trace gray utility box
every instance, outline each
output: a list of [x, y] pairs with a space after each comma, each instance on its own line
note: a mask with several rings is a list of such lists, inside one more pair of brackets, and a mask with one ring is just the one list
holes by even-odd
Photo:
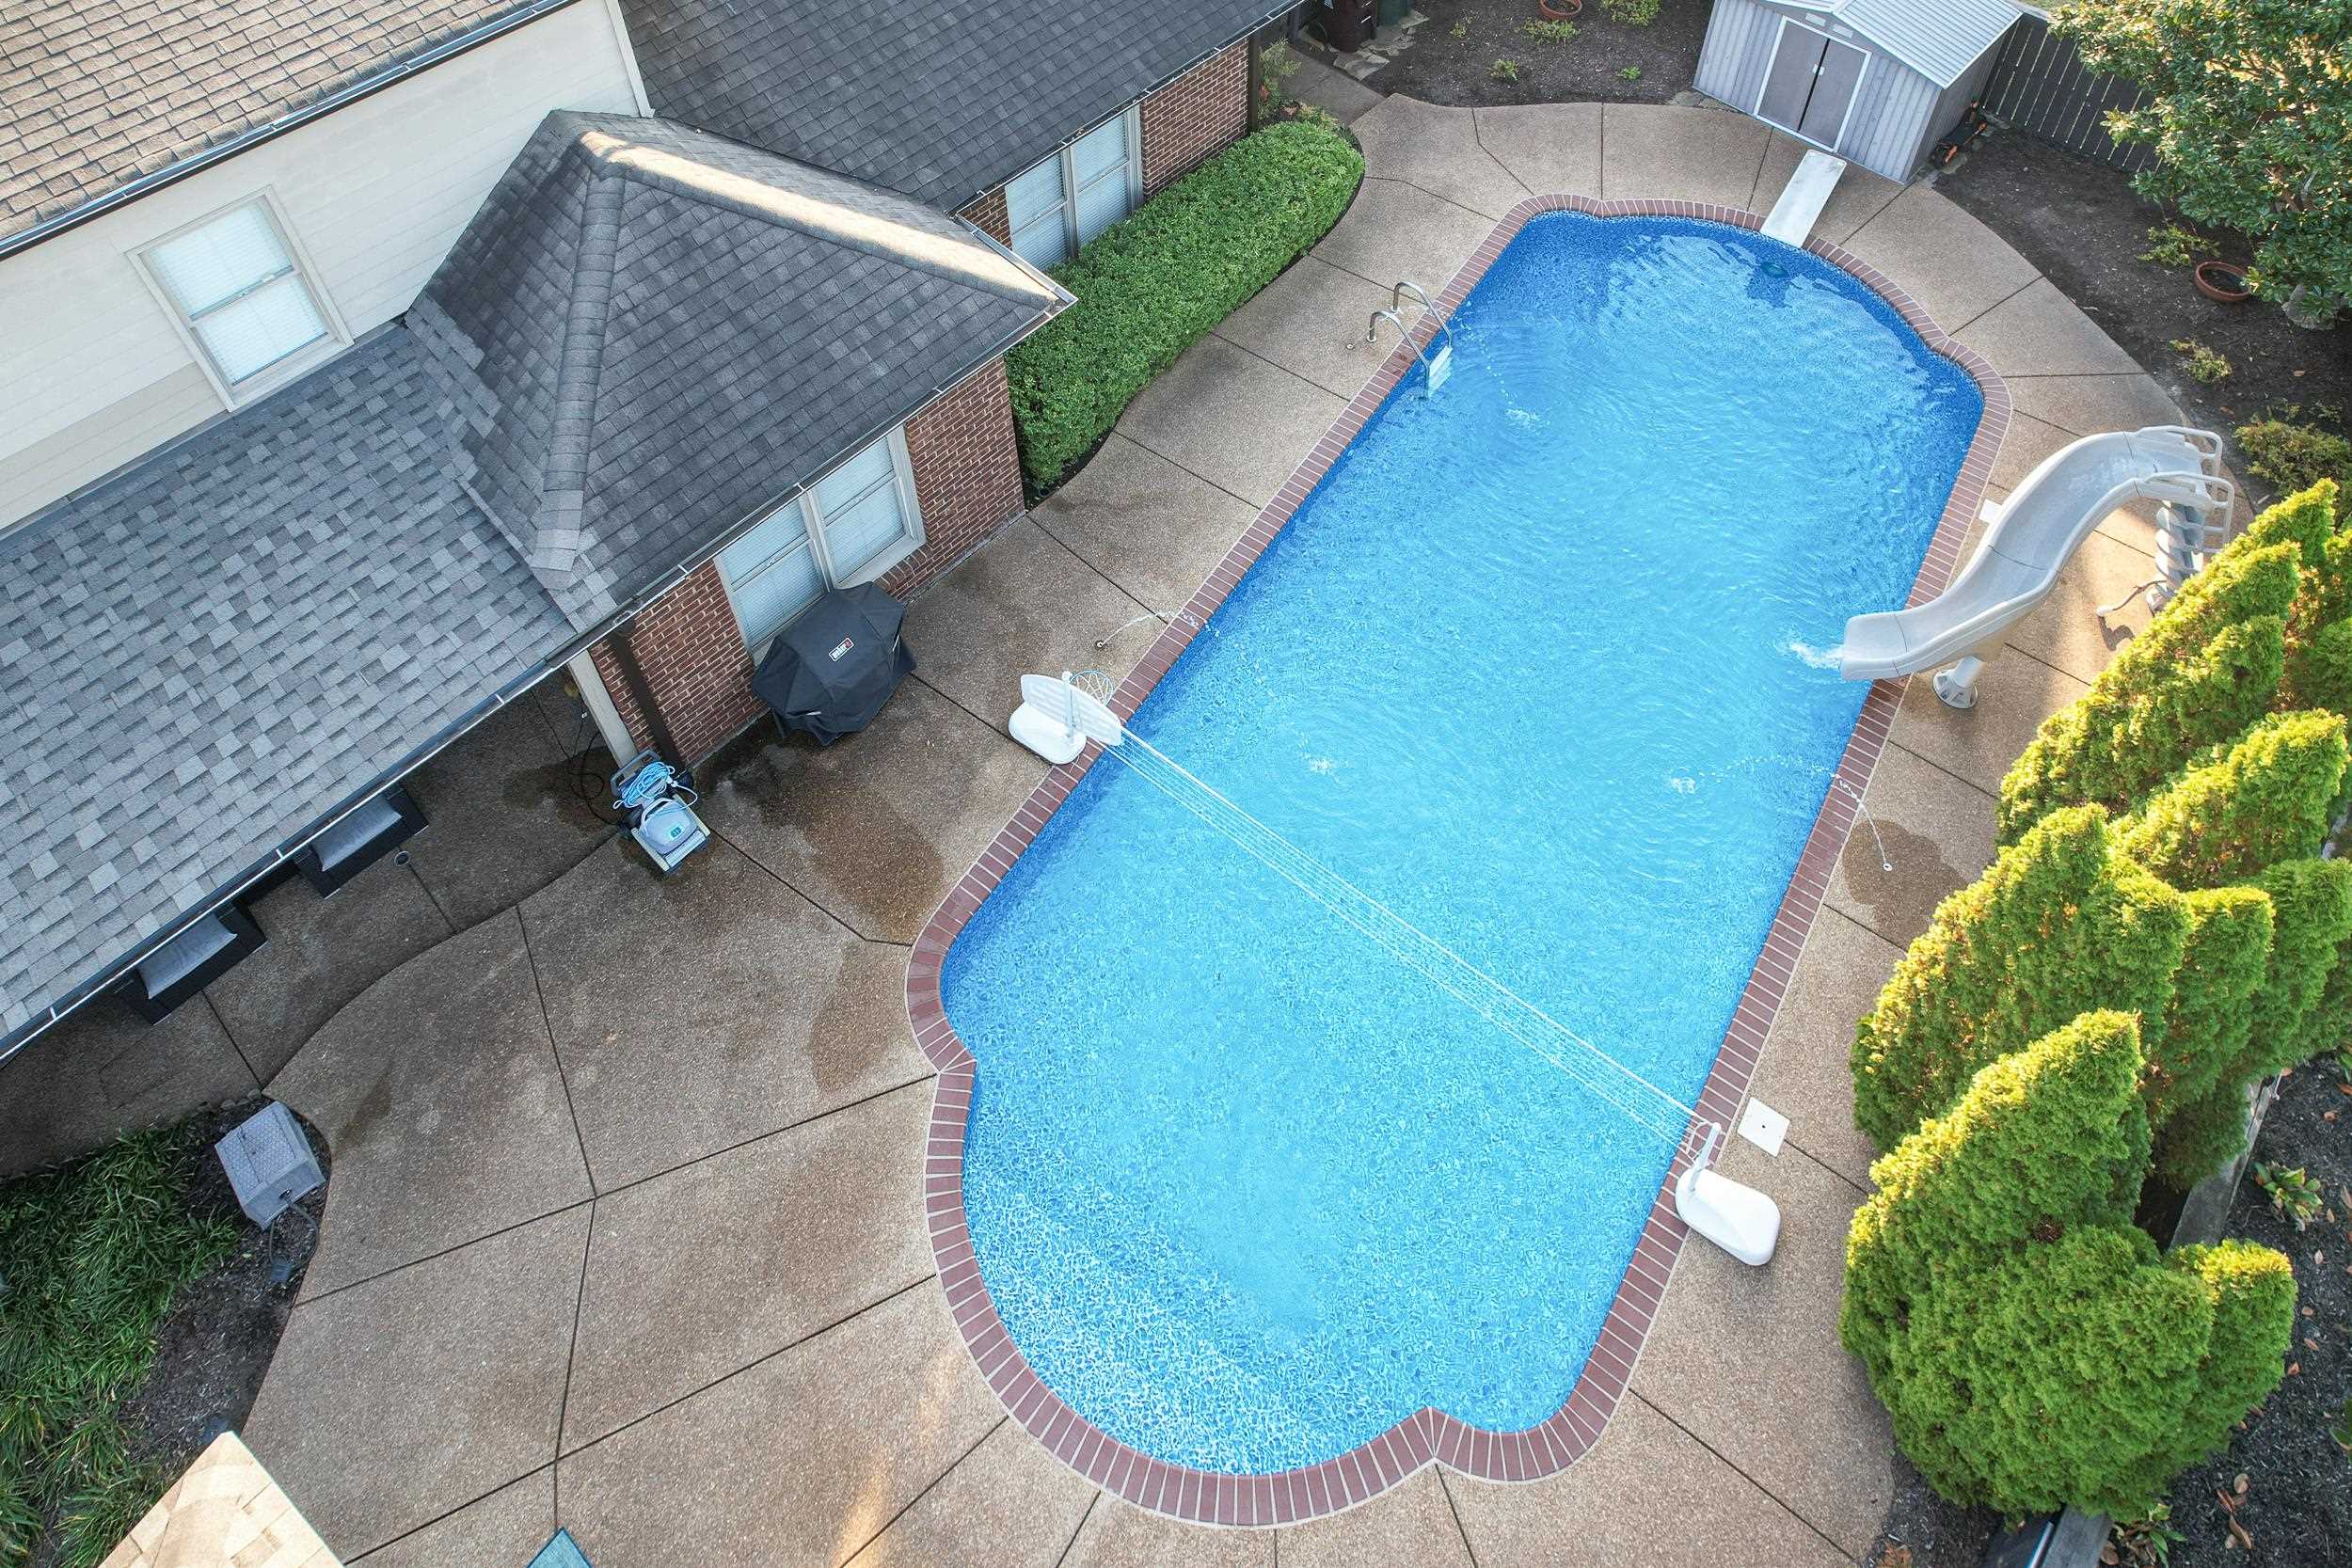
[[275, 1101], [234, 1129], [216, 1145], [216, 1152], [244, 1212], [258, 1226], [267, 1227], [289, 1207], [323, 1184], [323, 1172], [301, 1127], [285, 1104]]

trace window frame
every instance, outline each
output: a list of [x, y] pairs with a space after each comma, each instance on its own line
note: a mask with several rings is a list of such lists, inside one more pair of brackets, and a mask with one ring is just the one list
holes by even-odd
[[[767, 513], [720, 551], [718, 576], [745, 645], [756, 665], [774, 638], [806, 611], [814, 598], [755, 634], [746, 624], [735, 579], [723, 565], [724, 548], [733, 548], [786, 510], [797, 511], [805, 534], [805, 543], [824, 591], [850, 587], [879, 578], [924, 546], [926, 533], [902, 424], [861, 446], [814, 478], [787, 500]], [[905, 530], [899, 539], [849, 575], [837, 575], [827, 532], [827, 515], [818, 510], [817, 492], [824, 482], [879, 444], [887, 443], [891, 483], [897, 493]], [[876, 493], [877, 485], [860, 491], [851, 503]], [[779, 559], [771, 554], [762, 565]]]
[[1056, 150], [1005, 182], [1002, 188], [1007, 192], [1006, 228], [1009, 245], [1018, 252], [1017, 236], [1021, 228], [1010, 208], [1009, 192], [1016, 182], [1050, 164], [1057, 166], [1060, 194], [1059, 205], [1065, 254], [1051, 265], [1059, 266], [1074, 257], [1083, 245], [1078, 232], [1079, 181], [1075, 159], [1076, 145], [1116, 121], [1122, 124], [1126, 155], [1124, 166], [1128, 199], [1122, 218], [1132, 215], [1144, 200], [1143, 154], [1139, 103], [1094, 125]]
[[[225, 406], [235, 409], [268, 394], [348, 347], [353, 340], [342, 316], [320, 281], [319, 269], [289, 221], [274, 187], [264, 186], [207, 212], [135, 246], [129, 255], [140, 278]], [[256, 289], [290, 277], [303, 288], [325, 328], [321, 337], [239, 380], [231, 381], [196, 329], [196, 322], [176, 300], [151, 260], [152, 252], [247, 208], [258, 208], [288, 259], [291, 271], [250, 287]]]

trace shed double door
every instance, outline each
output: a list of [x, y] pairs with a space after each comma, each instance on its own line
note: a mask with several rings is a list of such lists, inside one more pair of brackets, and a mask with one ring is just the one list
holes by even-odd
[[1756, 116], [1806, 140], [1834, 150], [1866, 63], [1865, 52], [1797, 24], [1785, 23], [1762, 88]]

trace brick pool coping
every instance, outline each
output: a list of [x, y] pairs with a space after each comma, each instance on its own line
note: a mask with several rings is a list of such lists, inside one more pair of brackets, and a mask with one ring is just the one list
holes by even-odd
[[[1326, 1515], [1372, 1498], [1434, 1461], [1486, 1481], [1531, 1481], [1559, 1472], [1595, 1445], [1627, 1388], [1686, 1234], [1670, 1196], [1694, 1148], [1688, 1136], [1667, 1172], [1593, 1349], [1566, 1402], [1547, 1420], [1521, 1432], [1490, 1432], [1427, 1407], [1343, 1455], [1314, 1465], [1263, 1476], [1206, 1472], [1152, 1459], [1099, 1431], [1048, 1388], [1014, 1344], [980, 1276], [963, 1209], [961, 1173], [977, 1063], [946, 1017], [940, 986], [943, 958], [958, 934], [1101, 752], [1091, 742], [1076, 761], [1053, 768], [929, 920], [909, 958], [907, 1003], [916, 1042], [938, 1069], [924, 1166], [926, 1218], [940, 1280], [964, 1345], [1011, 1416], [1063, 1463], [1128, 1503], [1187, 1521], [1228, 1526], [1278, 1526]], [[1413, 365], [1423, 347], [1531, 218], [1547, 212], [1696, 218], [1757, 230], [1764, 220], [1746, 210], [1675, 200], [1600, 200], [1549, 195], [1515, 205], [1334, 423], [1114, 692], [1111, 706], [1123, 720], [1133, 713]], [[1728, 1136], [1902, 697], [1905, 680], [1873, 683], [1696, 1104]], [[2006, 386], [1983, 357], [1951, 339], [1892, 280], [1836, 245], [1810, 239], [1804, 249], [1851, 273], [1883, 297], [1930, 347], [1969, 372], [1983, 394], [1984, 411], [1907, 602], [1915, 605], [1942, 591], [1957, 566], [2012, 410]]]

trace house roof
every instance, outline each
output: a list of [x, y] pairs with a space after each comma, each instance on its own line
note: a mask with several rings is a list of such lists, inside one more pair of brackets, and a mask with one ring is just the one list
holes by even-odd
[[2013, 0], [1837, 0], [1824, 8], [1889, 55], [1943, 87], [1950, 87], [2008, 33], [2025, 9]]
[[0, 538], [0, 686], [20, 697], [0, 798], [0, 1035], [13, 1035], [247, 872], [499, 690], [524, 680], [570, 635], [566, 623], [513, 548], [477, 511], [461, 485], [470, 461], [449, 437], [452, 411], [417, 340], [393, 326], [315, 372]]
[[0, 238], [32, 227], [499, 19], [540, 8], [544, 0], [9, 0], [0, 18]]
[[667, 570], [717, 548], [737, 523], [803, 484], [1059, 309], [1068, 296], [965, 224], [843, 178], [658, 120], [562, 113], [543, 122], [408, 315], [320, 369], [0, 537], [0, 689], [24, 694], [0, 799], [0, 1043], [23, 1037], [191, 915], [212, 907], [354, 800], [406, 770], [469, 716], [517, 687]]
[[409, 316], [463, 409], [476, 498], [532, 564], [575, 626], [586, 629], [738, 523], [805, 483], [1049, 317], [1067, 299], [1050, 281], [963, 224], [896, 195], [701, 132], [631, 116], [551, 114], [496, 187]]
[[933, 205], [954, 209], [1031, 166], [1067, 140], [1290, 6], [1265, 0], [955, 0], [912, 8], [898, 0], [621, 0], [649, 98], [656, 113], [845, 173]]

